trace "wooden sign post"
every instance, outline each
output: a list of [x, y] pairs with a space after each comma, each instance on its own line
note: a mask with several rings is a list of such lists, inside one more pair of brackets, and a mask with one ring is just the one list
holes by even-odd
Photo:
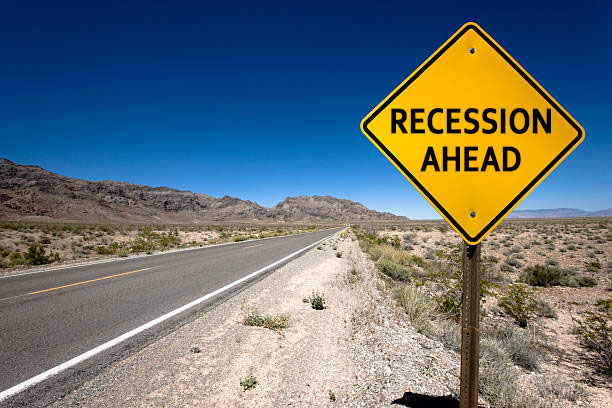
[[481, 244], [471, 245], [463, 242], [463, 260], [462, 264], [463, 280], [461, 326], [461, 360], [460, 383], [460, 408], [476, 408], [478, 404], [479, 340], [480, 335], [479, 324], [480, 298], [480, 268]]
[[477, 408], [478, 392], [480, 267], [480, 243], [510, 212], [584, 140], [584, 130], [497, 42], [475, 23], [466, 23], [362, 120], [361, 129], [368, 138], [441, 214], [464, 240], [463, 271], [461, 377], [460, 408]]

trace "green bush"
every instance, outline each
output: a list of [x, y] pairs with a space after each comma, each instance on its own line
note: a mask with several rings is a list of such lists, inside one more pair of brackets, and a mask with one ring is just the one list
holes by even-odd
[[251, 374], [241, 379], [240, 380], [240, 385], [244, 392], [245, 391], [255, 388], [258, 383], [257, 379]]
[[31, 245], [28, 250], [23, 256], [26, 262], [27, 263], [33, 265], [41, 265], [48, 264], [54, 261], [50, 258], [54, 255], [48, 256], [46, 255], [45, 250], [42, 246], [38, 245]]
[[581, 321], [574, 319], [575, 326], [575, 333], [583, 346], [601, 356], [596, 361], [599, 369], [609, 375], [612, 375], [612, 299], [597, 300], [597, 309], [594, 311], [589, 311], [585, 312], [585, 318]]
[[393, 279], [404, 281], [410, 281], [413, 273], [413, 268], [409, 266], [402, 265], [395, 262], [386, 258], [382, 258], [377, 261], [375, 265], [379, 271]]
[[304, 304], [305, 303], [310, 303], [312, 308], [316, 310], [321, 310], [325, 309], [325, 305], [326, 301], [323, 292], [319, 293], [318, 291], [313, 291], [309, 297], [303, 299]]
[[560, 269], [548, 265], [544, 266], [539, 264], [532, 266], [528, 266], [521, 277], [522, 281], [532, 286], [540, 286], [547, 287], [559, 285], [561, 278], [563, 275]]
[[428, 334], [432, 334], [432, 326], [431, 322], [436, 318], [438, 314], [436, 301], [431, 297], [418, 289], [410, 286], [397, 286], [392, 289], [394, 299], [396, 300], [397, 305], [405, 311], [409, 320], [419, 333]]
[[550, 265], [544, 265], [536, 265], [527, 267], [521, 276], [521, 281], [522, 281], [532, 286], [541, 286], [546, 287], [557, 286], [580, 287], [591, 287], [597, 285], [597, 279], [593, 277], [581, 275], [576, 270], [570, 269], [560, 269]]
[[578, 286], [583, 287], [592, 287], [596, 286], [598, 281], [595, 277], [580, 275], [579, 274], [576, 278]]
[[280, 333], [289, 326], [289, 317], [285, 315], [263, 315], [259, 313], [257, 309], [244, 306], [242, 308], [242, 323], [247, 326], [252, 326], [263, 327]]
[[27, 262], [21, 252], [13, 252], [9, 257], [9, 261], [8, 266], [11, 267], [26, 264]]
[[586, 265], [586, 271], [589, 272], [599, 272], [597, 271], [601, 270], [601, 263], [598, 261], [594, 261], [590, 262], [587, 262]]
[[526, 327], [528, 323], [534, 316], [536, 308], [536, 302], [531, 291], [519, 284], [514, 285], [509, 285], [507, 294], [501, 296], [500, 299], [499, 305], [507, 315], [513, 318], [520, 327]]
[[101, 255], [111, 255], [115, 253], [116, 249], [112, 247], [101, 245], [100, 245], [96, 247], [96, 252]]

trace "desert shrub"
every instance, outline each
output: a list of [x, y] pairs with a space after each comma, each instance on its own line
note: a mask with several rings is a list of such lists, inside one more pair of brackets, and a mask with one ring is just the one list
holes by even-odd
[[578, 275], [577, 274], [576, 279], [578, 286], [583, 287], [592, 287], [596, 286], [598, 282], [596, 278], [591, 276]]
[[130, 242], [130, 251], [134, 253], [147, 252], [151, 251], [155, 249], [155, 245], [150, 241], [141, 237], [139, 237]]
[[101, 245], [100, 245], [96, 247], [96, 252], [101, 255], [110, 255], [115, 253], [116, 249], [117, 248]]
[[557, 285], [559, 285], [562, 275], [563, 275], [560, 269], [548, 265], [544, 266], [539, 264], [532, 266], [528, 266], [525, 270], [521, 277], [522, 281], [532, 286], [540, 286], [547, 287]]
[[242, 323], [247, 326], [253, 326], [262, 327], [281, 333], [283, 329], [287, 328], [289, 324], [289, 317], [285, 315], [266, 315], [260, 314], [256, 308], [242, 306]]
[[517, 369], [513, 366], [511, 358], [497, 340], [485, 337], [480, 342], [479, 392], [484, 396], [493, 407], [500, 408], [535, 408], [541, 406], [539, 400], [520, 391], [517, 384], [518, 376]]
[[339, 251], [335, 253], [336, 257], [341, 258], [342, 256], [342, 252]]
[[386, 258], [382, 258], [377, 261], [375, 265], [379, 271], [388, 276], [394, 279], [402, 281], [409, 281], [411, 277], [413, 272], [413, 268], [409, 266], [402, 265], [392, 261]]
[[428, 334], [432, 334], [432, 328], [431, 321], [435, 319], [438, 313], [436, 301], [431, 297], [418, 289], [410, 286], [397, 286], [392, 289], [394, 299], [398, 306], [402, 308], [406, 313], [409, 320], [419, 333]]
[[595, 311], [588, 311], [584, 312], [585, 318], [581, 321], [574, 318], [575, 328], [575, 333], [583, 346], [597, 354], [600, 358], [596, 359], [599, 369], [609, 375], [612, 375], [612, 298], [605, 300], [598, 300], [596, 305], [597, 307]]
[[513, 267], [518, 268], [522, 267], [522, 265], [520, 261], [518, 259], [514, 258], [508, 257], [505, 262], [505, 264], [506, 264]]
[[415, 255], [411, 255], [410, 258], [410, 262], [415, 265], [421, 267], [425, 266], [424, 265], [424, 261], [423, 258], [420, 257]]
[[9, 257], [8, 267], [12, 267], [25, 264], [27, 263], [27, 262], [21, 252], [13, 252]]
[[435, 334], [436, 338], [442, 342], [448, 349], [453, 350], [459, 353], [461, 350], [461, 329], [460, 325], [456, 322], [452, 320], [445, 319], [435, 326]]
[[305, 303], [310, 303], [312, 308], [316, 310], [324, 310], [326, 301], [323, 292], [319, 293], [318, 291], [312, 291], [311, 295], [308, 297], [303, 299], [304, 304]]
[[526, 330], [524, 330], [510, 324], [505, 324], [484, 327], [483, 335], [495, 338], [513, 362], [515, 364], [533, 372], [539, 367], [541, 351], [539, 342], [536, 340], [535, 335]]
[[[427, 272], [427, 277], [434, 284], [439, 311], [447, 317], [457, 321], [459, 320], [461, 312], [462, 296], [462, 250], [460, 245], [455, 245], [449, 250], [438, 250], [435, 255], [441, 260], [439, 261], [426, 262], [423, 269]], [[490, 289], [493, 285], [488, 278], [485, 264], [481, 262], [480, 297], [482, 301], [486, 295], [491, 293]]]
[[375, 245], [371, 246], [368, 252], [372, 260], [377, 261], [382, 258], [389, 260], [398, 264], [408, 264], [409, 262], [410, 256], [408, 252], [397, 249], [387, 245]]
[[331, 402], [335, 402], [336, 401], [336, 397], [334, 392], [332, 390], [328, 390], [328, 395], [329, 399]]
[[501, 271], [496, 268], [492, 265], [486, 262], [481, 262], [481, 279], [484, 279], [489, 282], [501, 282], [504, 280], [504, 276]]
[[586, 262], [586, 268], [585, 268], [587, 272], [598, 272], [601, 268], [601, 263], [598, 261], [593, 261], [591, 262]]
[[521, 276], [521, 281], [525, 282], [532, 286], [541, 286], [545, 287], [556, 286], [583, 287], [591, 287], [597, 285], [597, 279], [593, 277], [581, 275], [576, 270], [570, 269], [561, 269], [548, 265], [542, 266], [544, 265], [536, 265], [527, 267]]
[[257, 379], [251, 374], [249, 374], [249, 375], [241, 379], [240, 380], [240, 385], [244, 392], [245, 391], [255, 388], [258, 383]]
[[[453, 286], [447, 284], [448, 290], [441, 293], [437, 296], [437, 299], [440, 311], [449, 318], [454, 320], [459, 321], [461, 315], [462, 303], [462, 289], [460, 285], [451, 285]], [[440, 284], [444, 286], [444, 283]]]
[[559, 264], [559, 262], [557, 260], [550, 258], [546, 260], [547, 265], [554, 266], [558, 266]]
[[24, 260], [29, 264], [34, 265], [42, 265], [47, 264], [53, 262], [52, 256], [47, 256], [43, 247], [39, 245], [31, 245], [28, 250], [23, 256]]
[[583, 387], [565, 381], [558, 377], [543, 375], [536, 377], [534, 381], [535, 387], [541, 399], [545, 403], [542, 405], [546, 408], [555, 408], [561, 406], [563, 402], [567, 401], [575, 403], [586, 398], [587, 394]]
[[242, 236], [237, 236], [233, 238], [234, 243], [235, 242], [239, 242], [244, 241], [248, 239], [247, 236], [246, 236], [240, 235]]
[[526, 327], [528, 323], [532, 318], [535, 312], [536, 306], [536, 302], [531, 291], [519, 284], [514, 285], [509, 285], [508, 292], [500, 297], [499, 305], [507, 315], [513, 318], [520, 327]]
[[180, 239], [178, 236], [178, 231], [175, 230], [166, 235], [162, 235], [160, 239], [159, 240], [159, 245], [163, 248], [174, 247], [180, 244]]
[[556, 319], [558, 316], [557, 312], [554, 309], [547, 301], [539, 299], [536, 300], [535, 311], [536, 315], [541, 316], [539, 317], [544, 317]]

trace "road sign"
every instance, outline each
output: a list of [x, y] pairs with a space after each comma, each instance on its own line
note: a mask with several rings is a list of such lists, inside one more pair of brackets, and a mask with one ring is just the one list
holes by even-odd
[[459, 30], [373, 110], [361, 123], [362, 131], [408, 179], [469, 244], [479, 244], [584, 138], [584, 130], [509, 54], [475, 23], [467, 23]]

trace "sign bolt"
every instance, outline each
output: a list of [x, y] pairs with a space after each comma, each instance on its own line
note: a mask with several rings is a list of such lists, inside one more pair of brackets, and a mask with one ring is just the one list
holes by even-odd
[[472, 54], [474, 54], [476, 50], [474, 49], [476, 48], [471, 47], [473, 48], [469, 48], [469, 52]]
[[470, 216], [471, 218], [475, 218], [476, 216], [476, 214], [473, 210], [471, 213], [470, 211]]

